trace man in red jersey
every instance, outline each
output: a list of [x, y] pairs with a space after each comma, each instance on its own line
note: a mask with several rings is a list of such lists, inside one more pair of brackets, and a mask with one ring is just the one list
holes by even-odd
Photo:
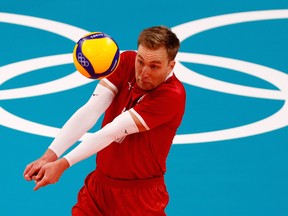
[[[168, 28], [164, 26], [156, 26], [142, 30], [138, 38], [138, 51], [126, 51], [122, 53], [119, 65], [114, 73], [108, 77], [101, 80], [87, 103], [74, 113], [72, 117], [68, 120], [47, 150], [39, 159], [27, 165], [23, 175], [26, 180], [35, 180], [36, 184], [34, 190], [52, 183], [56, 183], [65, 170], [74, 164], [97, 153], [96, 162], [97, 168], [86, 177], [84, 185], [79, 192], [77, 202], [72, 209], [72, 215], [84, 215], [133, 216], [166, 215], [165, 210], [169, 199], [164, 180], [164, 175], [166, 171], [166, 160], [174, 137], [183, 117], [186, 97], [184, 88], [173, 72], [175, 64], [175, 58], [180, 46], [177, 36]], [[59, 157], [96, 123], [98, 118], [105, 112], [101, 129], [89, 136], [70, 152], [61, 158]]]

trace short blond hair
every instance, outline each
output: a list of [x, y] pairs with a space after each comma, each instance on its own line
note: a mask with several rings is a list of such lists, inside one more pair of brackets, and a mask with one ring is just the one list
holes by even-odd
[[148, 48], [149, 49], [157, 49], [161, 47], [163, 47], [166, 49], [169, 60], [174, 60], [177, 54], [180, 47], [180, 43], [178, 38], [175, 33], [171, 31], [171, 29], [165, 26], [161, 25], [162, 26], [155, 26], [148, 28], [144, 29], [140, 34], [138, 38], [138, 48], [140, 44], [141, 45]]

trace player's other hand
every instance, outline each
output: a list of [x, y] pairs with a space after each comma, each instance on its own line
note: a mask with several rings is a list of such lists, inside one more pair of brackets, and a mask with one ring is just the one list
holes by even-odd
[[34, 191], [38, 190], [38, 189], [47, 185], [57, 183], [64, 171], [70, 166], [68, 162], [65, 158], [62, 158], [56, 161], [47, 163], [44, 165], [42, 167], [39, 171], [34, 180], [35, 180], [36, 186], [34, 187]]
[[35, 180], [35, 178], [39, 171], [42, 167], [44, 165], [49, 162], [57, 160], [58, 157], [57, 156], [52, 150], [48, 149], [43, 155], [43, 156], [29, 164], [26, 167], [23, 174], [25, 180], [26, 179], [28, 181]]

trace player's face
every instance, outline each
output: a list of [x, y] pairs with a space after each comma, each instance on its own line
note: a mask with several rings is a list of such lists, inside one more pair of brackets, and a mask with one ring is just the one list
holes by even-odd
[[136, 77], [136, 81], [139, 87], [145, 90], [151, 90], [157, 87], [164, 82], [166, 78], [173, 69], [176, 61], [169, 61], [165, 48], [160, 48], [156, 50], [151, 50], [141, 45], [139, 45], [135, 62]]

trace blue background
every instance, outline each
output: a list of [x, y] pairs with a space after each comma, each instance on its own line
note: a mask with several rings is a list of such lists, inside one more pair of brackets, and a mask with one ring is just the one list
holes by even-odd
[[[287, 149], [288, 128], [284, 127], [277, 130], [253, 136], [222, 141], [180, 145], [173, 145], [168, 158], [166, 179], [170, 200], [167, 210], [167, 215], [224, 216], [288, 216], [288, 200]], [[230, 1], [194, 0], [176, 1], [166, 0], [137, 2], [133, 1], [77, 1], [73, 0], [31, 1], [0, 0], [0, 12], [26, 15], [44, 18], [72, 25], [90, 31], [103, 31], [113, 36], [121, 50], [136, 49], [137, 36], [142, 29], [150, 26], [163, 24], [172, 27], [191, 21], [219, 15], [249, 11], [280, 9], [288, 9], [288, 0], [279, 1], [271, 0]], [[0, 125], [1, 164], [1, 192], [0, 215], [69, 215], [87, 173], [95, 168], [94, 156], [77, 164], [65, 172], [58, 183], [33, 192], [34, 183], [26, 182], [22, 175], [25, 166], [40, 156], [51, 142], [52, 138], [25, 133]], [[180, 51], [229, 57], [262, 65], [287, 73], [288, 19], [280, 19], [230, 25], [214, 29], [198, 34], [183, 41]], [[187, 91], [187, 106], [182, 125], [177, 134], [205, 132], [229, 128], [249, 124], [267, 117], [278, 111], [284, 104], [284, 100], [272, 100], [232, 95], [184, 84]], [[13, 114], [32, 121], [60, 128], [77, 108], [81, 106], [90, 96], [97, 81], [83, 86], [58, 93], [20, 99], [0, 100], [0, 106]], [[0, 21], [0, 67], [15, 62], [44, 56], [71, 53], [75, 43], [60, 36], [37, 29], [5, 23]], [[235, 73], [231, 70], [198, 64], [186, 63], [185, 65], [201, 74], [221, 80], [248, 86], [270, 89], [278, 89], [272, 84], [246, 74]], [[58, 79], [74, 71], [73, 63], [34, 71], [16, 77], [2, 84], [0, 90], [12, 89]], [[93, 129], [99, 128], [99, 122]]]

